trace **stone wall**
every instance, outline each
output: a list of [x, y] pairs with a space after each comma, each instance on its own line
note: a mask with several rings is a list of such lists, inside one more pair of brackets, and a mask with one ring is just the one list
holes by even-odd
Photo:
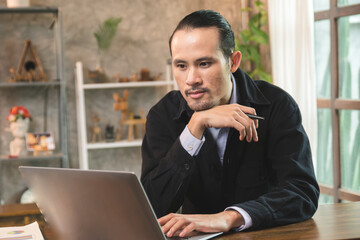
[[[105, 1], [85, 0], [81, 1], [65, 0], [31, 0], [31, 4], [35, 6], [55, 6], [61, 9], [64, 53], [64, 74], [67, 86], [67, 107], [68, 139], [70, 167], [78, 168], [78, 144], [77, 137], [74, 66], [76, 61], [82, 61], [86, 69], [94, 69], [97, 61], [97, 44], [93, 34], [101, 23], [109, 17], [122, 17], [123, 21], [119, 25], [114, 41], [104, 59], [104, 67], [106, 72], [110, 77], [117, 73], [123, 76], [129, 76], [146, 67], [154, 74], [162, 72], [164, 77], [166, 61], [169, 57], [168, 39], [179, 20], [187, 14], [197, 9], [212, 9], [219, 12], [227, 18], [235, 31], [241, 27], [241, 1], [233, 0], [184, 0], [180, 1], [158, 0], [109, 0]], [[27, 38], [31, 39], [47, 74], [50, 78], [55, 75], [54, 45], [52, 41], [53, 33], [46, 28], [51, 25], [51, 16], [22, 15], [15, 14], [11, 15], [0, 15], [0, 82], [7, 82], [9, 67], [17, 67], [23, 46], [23, 41]], [[32, 131], [38, 132], [43, 130], [45, 122], [43, 118], [44, 107], [47, 103], [47, 130], [58, 134], [52, 123], [57, 124], [56, 106], [57, 102], [51, 89], [46, 103], [44, 99], [44, 91], [36, 89], [24, 89], [20, 90], [0, 90], [0, 155], [8, 155], [8, 142], [12, 139], [11, 134], [4, 131], [7, 126], [6, 116], [10, 107], [16, 104], [21, 104], [27, 106], [34, 117], [30, 127]], [[140, 175], [141, 158], [140, 147], [133, 148], [98, 150], [90, 150], [89, 155], [90, 168], [97, 169], [120, 170], [133, 171]], [[90, 116], [94, 113], [100, 115], [102, 128], [109, 123], [117, 126], [119, 113], [112, 110], [112, 90], [102, 91], [88, 91], [85, 98], [90, 99], [86, 102], [88, 127], [91, 126]], [[151, 106], [165, 94], [166, 88], [140, 88], [130, 90], [130, 107], [135, 112], [144, 109], [146, 113]], [[18, 164], [5, 164], [2, 169], [1, 176], [7, 178], [1, 180], [2, 186], [2, 193], [8, 203], [14, 200], [14, 196], [25, 187], [17, 174], [16, 168]], [[0, 6], [6, 6], [6, 0], [0, 0]], [[17, 96], [26, 96], [25, 100]], [[122, 90], [114, 90], [120, 93]]]

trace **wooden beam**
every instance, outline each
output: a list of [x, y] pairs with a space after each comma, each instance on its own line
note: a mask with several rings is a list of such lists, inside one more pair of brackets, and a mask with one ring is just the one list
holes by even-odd
[[320, 183], [319, 182], [320, 192], [322, 194], [333, 196], [333, 188], [332, 186]]
[[351, 201], [360, 201], [360, 193], [359, 193], [352, 191], [344, 189], [339, 189], [339, 197], [344, 200]]
[[330, 10], [326, 10], [320, 11], [314, 13], [314, 20], [316, 21], [328, 19], [333, 18], [338, 18], [346, 16], [354, 15], [359, 14], [360, 10], [360, 4], [353, 4], [355, 5], [350, 5], [342, 7], [335, 7]]
[[334, 105], [336, 109], [345, 109], [360, 110], [360, 102], [359, 100], [341, 99], [336, 99]]
[[331, 15], [336, 18], [342, 17], [346, 16], [359, 14], [360, 10], [360, 4], [353, 4], [355, 5], [350, 5], [342, 7], [338, 7], [334, 8], [331, 12]]
[[329, 99], [317, 99], [317, 108], [331, 108], [331, 100]]
[[330, 18], [330, 11], [328, 10], [326, 10], [324, 11], [315, 12], [314, 15], [314, 20], [317, 21], [328, 19]]
[[[345, 189], [341, 188], [338, 191], [339, 199], [349, 201], [360, 201], [360, 193]], [[320, 193], [325, 195], [332, 196], [333, 196], [334, 189], [332, 186], [325, 184], [319, 183], [320, 191]]]

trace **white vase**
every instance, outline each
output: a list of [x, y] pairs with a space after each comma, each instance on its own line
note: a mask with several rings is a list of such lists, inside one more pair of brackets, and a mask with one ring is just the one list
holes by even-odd
[[29, 124], [29, 118], [23, 119], [20, 118], [14, 122], [10, 122], [10, 128], [11, 132], [15, 139], [11, 141], [9, 146], [10, 148], [10, 156], [14, 157], [26, 155], [27, 151], [26, 152], [25, 136], [28, 130]]
[[30, 5], [30, 0], [7, 0], [7, 7], [11, 8], [22, 7], [29, 7]]

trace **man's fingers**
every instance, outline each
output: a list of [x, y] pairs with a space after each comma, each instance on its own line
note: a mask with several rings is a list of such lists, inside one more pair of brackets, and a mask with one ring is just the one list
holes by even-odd
[[159, 224], [163, 227], [161, 227], [163, 232], [165, 233], [167, 237], [170, 237], [174, 236], [179, 235], [182, 231], [189, 223], [183, 216], [171, 213], [159, 219], [158, 220]]
[[167, 223], [170, 219], [174, 217], [174, 213], [169, 213], [171, 214], [168, 214], [158, 219], [158, 221], [161, 226]]
[[252, 121], [256, 122], [255, 123], [256, 130], [259, 126], [259, 120], [256, 119]]
[[[242, 133], [240, 131], [240, 140], [243, 140], [242, 134], [245, 136], [246, 136], [246, 141], [250, 143], [251, 142], [253, 141], [256, 142], [258, 141], [257, 129], [258, 121], [250, 118], [244, 112], [240, 111], [238, 121], [243, 125], [245, 129], [245, 133]], [[251, 112], [255, 113], [255, 111], [256, 110], [252, 109], [253, 111]]]
[[179, 236], [182, 237], [188, 236], [191, 232], [196, 230], [196, 226], [195, 223], [191, 223], [189, 224], [180, 232]]
[[246, 141], [249, 142], [253, 141], [257, 142], [258, 140], [258, 138], [255, 123], [252, 119], [248, 118], [244, 113], [243, 116], [238, 115], [238, 116], [232, 115], [234, 116], [233, 123], [233, 127], [238, 130], [239, 134], [239, 138], [241, 141], [245, 139], [246, 137]]
[[243, 124], [242, 124], [237, 120], [234, 119], [234, 121], [232, 125], [233, 125], [233, 129], [234, 127], [239, 133], [239, 138], [242, 142], [243, 139], [245, 139], [247, 132], [246, 134], [246, 130]]
[[165, 233], [169, 232], [171, 228], [175, 225], [177, 221], [173, 213], [172, 218], [167, 218], [167, 222], [164, 222], [161, 228], [163, 229], [161, 230]]
[[174, 236], [175, 233], [180, 231], [189, 223], [183, 218], [180, 218], [176, 219], [175, 225], [174, 223], [172, 226], [167, 233], [166, 232], [167, 237], [171, 237]]
[[252, 119], [250, 123], [249, 121], [247, 122], [248, 124], [246, 129], [247, 133], [248, 133], [246, 138], [247, 142], [251, 142], [253, 137], [253, 124]]
[[253, 129], [252, 127], [253, 133], [253, 140], [256, 142], [258, 142], [258, 137], [256, 123], [255, 121], [258, 121], [256, 120], [254, 121], [253, 122]]
[[255, 141], [253, 142], [258, 142], [258, 137], [256, 128], [255, 123], [252, 119], [251, 121], [250, 128], [251, 133], [251, 137], [248, 137], [247, 140], [248, 142]]
[[[186, 237], [192, 236], [200, 232], [224, 232], [228, 231], [231, 227], [235, 227], [232, 222], [228, 222], [224, 216], [230, 214], [226, 211], [220, 213], [214, 214], [194, 215], [172, 214], [168, 217], [159, 219], [159, 222], [163, 223], [162, 229], [164, 233], [165, 233], [167, 237], [171, 237], [175, 236]], [[162, 222], [165, 219], [169, 220], [166, 223]]]

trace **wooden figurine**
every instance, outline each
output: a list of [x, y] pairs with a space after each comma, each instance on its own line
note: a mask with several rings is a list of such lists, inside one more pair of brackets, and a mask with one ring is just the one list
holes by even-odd
[[129, 78], [125, 77], [123, 77], [119, 79], [119, 82], [129, 82]]
[[101, 140], [102, 142], [101, 132], [101, 128], [99, 127], [99, 123], [101, 119], [100, 119], [98, 115], [94, 115], [92, 116], [93, 124], [94, 124], [91, 130], [91, 136], [92, 134], [91, 141], [93, 143], [97, 141], [98, 138], [100, 142]]
[[15, 70], [15, 69], [11, 67], [9, 70], [10, 74], [11, 74], [9, 80], [9, 82], [16, 82], [20, 80], [19, 78], [20, 77], [16, 75]]
[[117, 93], [113, 93], [113, 98], [115, 102], [113, 105], [114, 110], [122, 112], [121, 113], [121, 117], [119, 129], [118, 129], [116, 137], [116, 141], [119, 141], [121, 138], [123, 123], [126, 120], [129, 113], [128, 102], [129, 91], [126, 88], [123, 92], [123, 96], [121, 98]]
[[140, 81], [150, 81], [151, 79], [150, 74], [150, 70], [148, 68], [144, 68], [142, 69], [141, 70], [140, 74], [141, 78], [140, 76]]
[[111, 82], [120, 82], [121, 77], [120, 74], [116, 74], [111, 78]]
[[141, 68], [140, 75], [140, 79], [137, 80], [140, 81], [154, 81], [159, 80], [162, 74], [163, 73], [160, 73], [157, 75], [153, 77], [151, 76], [150, 71], [148, 68], [143, 68], [142, 70]]
[[138, 81], [138, 77], [136, 73], [132, 75], [127, 79], [131, 82], [133, 82]]
[[120, 111], [122, 115], [121, 117], [121, 121], [122, 120], [128, 119], [127, 118], [129, 112], [128, 103], [129, 92], [126, 88], [123, 92], [123, 96], [121, 98], [117, 93], [113, 93], [113, 98], [115, 101], [115, 103], [113, 105], [114, 110]]
[[145, 126], [146, 120], [144, 116], [144, 111], [142, 110], [140, 114], [140, 116], [136, 116], [132, 113], [130, 113], [129, 118], [129, 119], [124, 121], [123, 123], [124, 125], [128, 125], [128, 141], [132, 141], [135, 137], [136, 140], [137, 136], [137, 130], [136, 126], [138, 125], [142, 127], [143, 132], [145, 132]]
[[136, 126], [139, 125], [143, 126], [143, 130], [145, 131], [145, 124], [146, 120], [144, 117], [143, 110], [140, 116], [134, 116], [132, 112], [131, 114], [129, 111], [128, 102], [129, 93], [127, 89], [126, 88], [123, 92], [123, 96], [121, 98], [117, 93], [113, 93], [113, 98], [115, 101], [114, 106], [114, 110], [120, 111], [122, 115], [121, 116], [120, 124], [116, 137], [116, 141], [120, 141], [121, 139], [122, 130], [124, 125], [128, 125], [128, 141], [132, 141], [133, 137], [137, 138]]
[[101, 69], [98, 68], [94, 70], [88, 70], [88, 76], [90, 81], [94, 83], [103, 83], [108, 81], [108, 78], [104, 71]]

